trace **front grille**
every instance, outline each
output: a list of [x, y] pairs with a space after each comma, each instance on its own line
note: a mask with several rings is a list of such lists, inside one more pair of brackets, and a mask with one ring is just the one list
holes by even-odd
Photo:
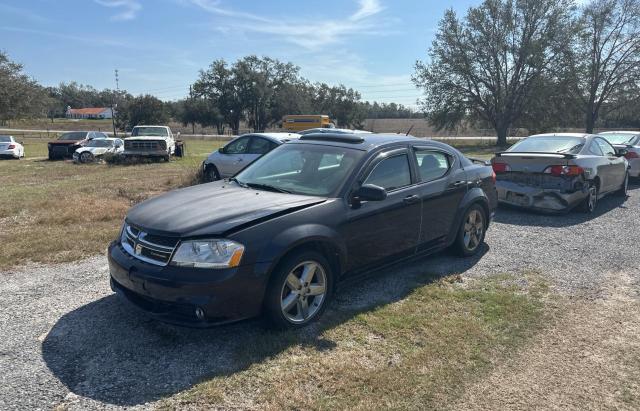
[[168, 265], [174, 250], [178, 243], [179, 239], [175, 237], [168, 237], [152, 235], [125, 223], [121, 240], [122, 247], [132, 256], [146, 262], [157, 265]]
[[125, 150], [150, 151], [155, 151], [166, 150], [166, 143], [164, 140], [152, 141], [130, 140], [125, 140]]

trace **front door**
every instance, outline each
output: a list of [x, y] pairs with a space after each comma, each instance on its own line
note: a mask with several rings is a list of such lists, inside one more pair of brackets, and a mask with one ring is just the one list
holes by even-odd
[[215, 164], [223, 179], [234, 175], [244, 167], [244, 156], [247, 152], [250, 140], [250, 136], [243, 136], [234, 140], [225, 146], [221, 153], [220, 160]]
[[388, 194], [386, 199], [381, 201], [363, 201], [358, 208], [349, 208], [346, 222], [342, 228], [349, 256], [348, 271], [361, 271], [397, 258], [414, 254], [419, 238], [421, 219], [421, 204], [413, 175], [407, 150], [403, 148], [382, 153], [371, 162], [361, 177], [359, 185], [372, 184], [385, 188]]
[[604, 171], [603, 176], [601, 176], [601, 193], [608, 192], [619, 189], [623, 183], [626, 170], [626, 166], [624, 158], [617, 156], [614, 147], [607, 141], [601, 138], [596, 138], [595, 140], [599, 146], [604, 156], [605, 163], [602, 168]]

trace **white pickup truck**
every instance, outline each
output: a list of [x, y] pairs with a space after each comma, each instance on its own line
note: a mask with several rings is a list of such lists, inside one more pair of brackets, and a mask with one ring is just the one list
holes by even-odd
[[142, 125], [133, 127], [131, 135], [124, 140], [124, 150], [122, 153], [123, 156], [132, 157], [149, 157], [162, 158], [168, 161], [171, 156], [175, 154], [176, 148], [176, 141], [170, 128], [165, 126]]

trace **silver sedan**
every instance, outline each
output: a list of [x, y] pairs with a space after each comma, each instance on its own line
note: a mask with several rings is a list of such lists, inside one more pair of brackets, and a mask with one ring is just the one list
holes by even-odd
[[586, 134], [562, 133], [558, 134], [542, 134], [529, 137], [517, 143], [504, 152], [497, 153], [491, 162], [497, 179], [496, 185], [499, 202], [516, 206], [544, 211], [555, 212], [568, 211], [575, 207], [579, 207], [586, 212], [593, 212], [599, 199], [610, 193], [616, 193], [626, 197], [629, 177], [628, 163], [623, 153], [618, 153], [612, 145], [601, 136]]
[[636, 178], [640, 177], [640, 132], [636, 131], [613, 131], [611, 132], [598, 133], [612, 144], [619, 152], [623, 153], [629, 164], [629, 176]]
[[298, 139], [300, 135], [293, 133], [253, 133], [239, 136], [220, 149], [211, 153], [203, 163], [203, 173], [207, 181], [214, 181], [233, 176], [260, 157], [287, 141]]

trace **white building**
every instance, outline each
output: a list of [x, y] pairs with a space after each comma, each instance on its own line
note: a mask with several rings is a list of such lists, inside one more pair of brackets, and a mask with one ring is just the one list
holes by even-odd
[[73, 119], [111, 119], [113, 116], [112, 109], [109, 107], [89, 108], [73, 109], [68, 107], [66, 111], [66, 118]]

